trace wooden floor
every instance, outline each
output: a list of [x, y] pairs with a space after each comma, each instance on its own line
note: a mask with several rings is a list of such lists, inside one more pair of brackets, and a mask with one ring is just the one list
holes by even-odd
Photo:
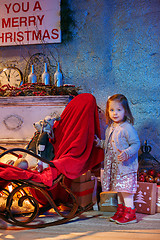
[[[107, 240], [152, 240], [160, 240], [160, 212], [153, 215], [137, 214], [138, 223], [123, 225], [119, 225], [111, 222], [107, 219], [113, 214], [111, 213], [105, 213], [98, 211], [90, 211], [83, 214], [79, 217], [66, 224], [58, 226], [43, 228], [45, 229], [27, 229], [16, 227], [9, 225], [7, 230], [0, 230], [0, 239], [31, 240], [64, 240], [100, 240], [98, 239]], [[42, 217], [42, 221], [49, 221], [50, 217], [46, 215]]]

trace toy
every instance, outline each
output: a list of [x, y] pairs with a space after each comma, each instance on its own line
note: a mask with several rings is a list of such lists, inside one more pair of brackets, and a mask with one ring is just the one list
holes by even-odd
[[[27, 150], [31, 151], [47, 160], [48, 162], [52, 160], [54, 157], [54, 150], [53, 146], [49, 141], [50, 137], [52, 139], [54, 138], [53, 127], [55, 121], [59, 121], [61, 117], [56, 117], [46, 116], [44, 120], [40, 120], [40, 121], [33, 124], [36, 130], [33, 137], [26, 147]], [[27, 169], [37, 170], [41, 172], [46, 168], [48, 167], [48, 164], [43, 162], [32, 156], [26, 153], [23, 153], [25, 154], [19, 156], [17, 160], [14, 162], [13, 166], [21, 168], [26, 170]]]
[[60, 121], [61, 118], [60, 117], [56, 117], [46, 116], [44, 120], [40, 120], [40, 121], [33, 124], [33, 125], [37, 131], [42, 132], [47, 132], [49, 134], [50, 138], [54, 138], [54, 134], [52, 129], [55, 121]]

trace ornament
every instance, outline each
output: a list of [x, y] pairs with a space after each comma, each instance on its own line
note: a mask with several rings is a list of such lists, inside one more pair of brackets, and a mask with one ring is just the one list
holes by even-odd
[[146, 169], [142, 169], [140, 172], [140, 174], [144, 174], [142, 175], [147, 176], [148, 170]]
[[147, 174], [154, 177], [155, 175], [156, 177], [156, 171], [153, 169], [149, 169], [151, 170], [148, 170]]
[[146, 181], [152, 183], [154, 182], [154, 180], [153, 176], [147, 175], [146, 177]]
[[138, 181], [143, 182], [145, 182], [145, 176], [142, 174], [140, 174], [138, 180]]
[[160, 173], [159, 171], [156, 175], [156, 177], [160, 177]]
[[159, 186], [160, 184], [160, 177], [158, 177], [156, 176], [154, 180], [154, 182], [158, 184]]

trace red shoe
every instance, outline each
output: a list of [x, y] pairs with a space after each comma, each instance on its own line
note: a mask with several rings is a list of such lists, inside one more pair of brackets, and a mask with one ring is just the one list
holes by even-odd
[[123, 204], [118, 204], [117, 211], [114, 215], [115, 216], [110, 217], [109, 221], [110, 220], [112, 222], [114, 222], [121, 217], [122, 217], [122, 216], [124, 212], [124, 208]]
[[120, 224], [124, 224], [135, 223], [137, 222], [135, 211], [136, 213], [136, 209], [132, 209], [129, 207], [124, 207], [124, 212], [121, 218], [117, 219], [116, 222], [116, 223]]

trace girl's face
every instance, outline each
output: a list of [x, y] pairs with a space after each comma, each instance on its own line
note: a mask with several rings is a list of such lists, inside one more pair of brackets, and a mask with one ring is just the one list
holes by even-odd
[[125, 114], [125, 110], [120, 102], [116, 101], [110, 101], [109, 103], [109, 107], [108, 112], [109, 110], [109, 116], [112, 121], [116, 123], [120, 123], [123, 122]]

